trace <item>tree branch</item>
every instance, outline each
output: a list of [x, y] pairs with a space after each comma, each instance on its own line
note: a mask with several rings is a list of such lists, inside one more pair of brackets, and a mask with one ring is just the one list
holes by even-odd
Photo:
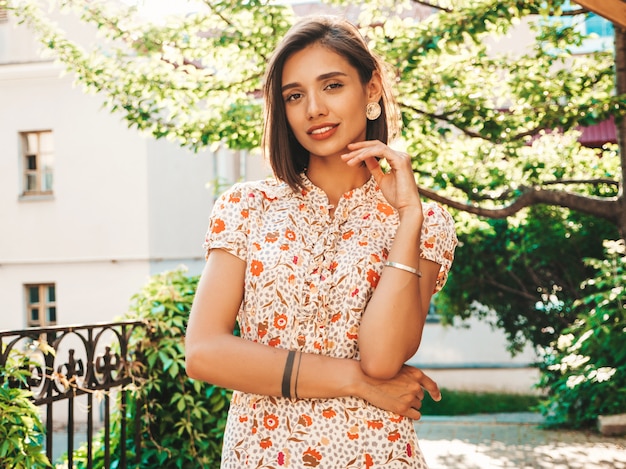
[[453, 11], [452, 9], [440, 6], [429, 1], [425, 0], [412, 0], [412, 2], [418, 4], [436, 9], [442, 11], [449, 13]]
[[608, 179], [602, 178], [595, 179], [585, 179], [578, 180], [572, 179], [566, 179], [550, 181], [544, 181], [543, 183], [544, 185], [567, 184], [589, 184], [594, 185], [605, 184], [619, 187], [619, 182], [615, 180]]
[[615, 224], [617, 220], [619, 209], [623, 202], [623, 196], [607, 198], [587, 196], [560, 191], [547, 190], [537, 187], [521, 187], [522, 193], [517, 199], [507, 206], [495, 209], [485, 208], [457, 201], [441, 195], [434, 191], [420, 186], [420, 193], [429, 199], [466, 212], [489, 218], [499, 219], [511, 216], [526, 207], [537, 204], [544, 204], [558, 206], [571, 209], [607, 220]]

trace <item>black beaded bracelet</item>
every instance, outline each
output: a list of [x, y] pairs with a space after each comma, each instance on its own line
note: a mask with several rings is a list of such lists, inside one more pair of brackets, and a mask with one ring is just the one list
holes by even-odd
[[287, 398], [291, 398], [291, 375], [292, 375], [294, 359], [295, 355], [295, 351], [291, 350], [287, 356], [282, 382], [282, 396]]

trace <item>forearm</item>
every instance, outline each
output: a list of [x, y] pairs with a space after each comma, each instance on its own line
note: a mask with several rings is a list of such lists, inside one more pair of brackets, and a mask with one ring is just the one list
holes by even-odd
[[[395, 375], [407, 359], [414, 354], [420, 343], [426, 313], [422, 296], [421, 280], [419, 276], [406, 271], [391, 267], [385, 267], [375, 290], [364, 312], [359, 333], [359, 344], [362, 368], [367, 374], [380, 378], [387, 378]], [[387, 260], [421, 270], [419, 251], [422, 218], [421, 214], [410, 213], [403, 215]]]
[[[230, 335], [220, 335], [203, 342], [189, 345], [186, 351], [186, 360], [187, 374], [192, 378], [208, 382], [226, 388], [251, 393], [273, 396], [282, 396], [281, 387], [288, 350], [268, 346]], [[301, 358], [296, 355], [293, 365], [291, 388], [301, 398], [328, 398], [358, 395], [360, 387], [359, 382], [362, 378], [358, 361], [304, 353]], [[295, 387], [297, 375], [297, 390]]]

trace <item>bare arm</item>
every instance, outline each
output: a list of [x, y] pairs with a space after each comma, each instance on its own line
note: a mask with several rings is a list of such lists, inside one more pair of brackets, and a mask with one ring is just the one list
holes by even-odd
[[414, 355], [419, 346], [426, 317], [436, 282], [440, 266], [436, 263], [419, 257], [419, 252], [421, 225], [421, 215], [409, 214], [403, 215], [388, 260], [393, 261], [416, 268], [421, 272], [422, 277], [393, 267], [385, 267], [375, 290], [365, 310], [361, 323], [359, 334], [359, 344], [363, 369], [368, 375], [383, 379], [394, 376], [402, 366], [404, 362]]
[[[405, 363], [418, 349], [430, 301], [440, 267], [437, 263], [421, 259], [419, 249], [423, 218], [422, 206], [412, 170], [410, 158], [407, 154], [395, 151], [379, 141], [364, 141], [348, 145], [350, 152], [342, 156], [348, 165], [356, 165], [365, 163], [374, 177], [387, 201], [398, 210], [400, 222], [387, 260], [402, 264], [421, 271], [422, 276], [391, 267], [385, 267], [378, 284], [364, 312], [359, 331], [359, 345], [362, 369], [370, 376], [385, 379], [395, 376]], [[378, 161], [382, 157], [389, 163], [391, 170], [385, 174]]]
[[[222, 387], [263, 395], [280, 396], [282, 378], [288, 351], [249, 341], [232, 335], [237, 312], [243, 297], [245, 262], [220, 249], [211, 251], [199, 283], [189, 321], [186, 338], [186, 362], [187, 374], [192, 378], [212, 383]], [[380, 380], [368, 377], [362, 371], [358, 361], [346, 359], [340, 359], [314, 354], [303, 354], [299, 374], [297, 394], [302, 398], [317, 398], [351, 396], [360, 397], [377, 406], [416, 419], [420, 417], [419, 410], [424, 386], [436, 400], [440, 397], [436, 384], [419, 370], [409, 367], [402, 368], [391, 380]]]

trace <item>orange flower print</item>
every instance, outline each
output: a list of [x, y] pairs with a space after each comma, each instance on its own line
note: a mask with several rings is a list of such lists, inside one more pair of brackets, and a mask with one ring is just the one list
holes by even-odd
[[213, 225], [211, 231], [216, 234], [221, 232], [225, 230], [225, 223], [222, 219], [216, 218], [213, 223]]
[[263, 272], [264, 268], [262, 261], [254, 260], [251, 263], [250, 267], [250, 271], [253, 276], [257, 276], [257, 277]]
[[320, 342], [316, 341], [314, 343], [314, 348], [317, 350], [321, 350], [322, 348], [322, 346]]
[[367, 246], [368, 244], [368, 240], [366, 238], [362, 238], [364, 239], [359, 240], [358, 244], [360, 245], [358, 246]]
[[355, 424], [355, 426], [353, 426], [348, 430], [347, 435], [350, 440], [355, 440], [359, 438], [358, 428]]
[[306, 206], [304, 203], [301, 203], [299, 206], [299, 210], [302, 211], [304, 211]]
[[320, 463], [322, 456], [318, 451], [309, 447], [303, 454], [302, 458], [305, 467], [317, 467]]
[[301, 335], [298, 335], [297, 340], [299, 346], [303, 348], [306, 343], [306, 338], [303, 334], [299, 334]]
[[288, 282], [291, 286], [292, 285], [295, 283], [295, 276], [296, 275], [292, 274], [288, 277]]
[[390, 417], [389, 420], [392, 422], [397, 423], [401, 422], [404, 418], [403, 416], [399, 415], [398, 415], [394, 417]]
[[332, 261], [330, 265], [329, 266], [329, 270], [333, 271], [337, 268], [338, 264], [336, 261]]
[[388, 216], [393, 214], [393, 209], [390, 205], [380, 202], [382, 203], [378, 203], [377, 208], [378, 211]]
[[278, 233], [274, 232], [270, 232], [272, 233], [267, 233], [265, 237], [265, 242], [272, 243], [276, 242], [278, 239]]
[[287, 316], [284, 314], [279, 314], [275, 313], [274, 316], [274, 327], [275, 327], [280, 330], [284, 330], [287, 324]]
[[324, 409], [322, 412], [322, 414], [325, 418], [330, 419], [336, 416], [337, 415], [335, 410], [332, 408], [331, 407]]
[[298, 424], [300, 424], [306, 427], [309, 427], [312, 423], [312, 419], [309, 415], [305, 414], [302, 414], [299, 419], [298, 422]]
[[239, 416], [239, 422], [243, 423], [248, 421], [248, 416]]
[[354, 234], [354, 232], [353, 230], [349, 230], [342, 235], [342, 239], [347, 240], [351, 238]]
[[285, 251], [289, 250], [289, 245], [287, 244], [283, 244], [280, 246], [280, 250]]
[[334, 323], [338, 321], [341, 318], [342, 314], [341, 312], [337, 312], [339, 313], [335, 313], [331, 318], [331, 322]]
[[368, 469], [372, 467], [374, 463], [372, 458], [370, 454], [369, 453], [365, 453], [365, 468]]
[[383, 422], [380, 420], [368, 420], [367, 423], [368, 429], [382, 429], [383, 427]]
[[354, 340], [358, 339], [358, 330], [357, 326], [352, 326], [346, 334], [347, 338], [350, 339]]
[[240, 194], [238, 193], [231, 193], [229, 197], [229, 202], [234, 203], [240, 202]]
[[395, 430], [388, 434], [387, 439], [392, 442], [397, 441], [399, 438], [400, 440], [400, 433], [397, 431], [399, 430]]
[[257, 335], [261, 338], [263, 338], [267, 333], [268, 329], [268, 325], [267, 320], [265, 320], [257, 325]]
[[266, 449], [271, 447], [272, 445], [271, 439], [268, 437], [263, 439], [262, 439], [259, 444], [260, 444], [261, 448]]
[[276, 197], [270, 197], [268, 194], [263, 191], [261, 191], [262, 194], [264, 199], [269, 201], [273, 201], [276, 200]]
[[381, 257], [374, 253], [370, 255], [370, 261], [373, 263], [377, 263], [381, 261]]
[[433, 248], [435, 243], [435, 238], [436, 237], [432, 236], [430, 237], [424, 241], [424, 246], [427, 248]]
[[368, 280], [374, 289], [377, 286], [380, 276], [378, 273], [371, 269], [370, 269], [367, 274], [367, 280]]
[[288, 240], [293, 241], [297, 240], [296, 239], [296, 235], [294, 231], [290, 229], [287, 229], [285, 232], [285, 236]]
[[281, 340], [280, 337], [275, 337], [271, 338], [268, 344], [269, 346], [276, 347], [281, 344]]
[[244, 217], [244, 219], [248, 218], [249, 214], [249, 210], [247, 209], [242, 209], [240, 213], [243, 219]]
[[278, 417], [274, 414], [265, 413], [263, 420], [263, 426], [268, 430], [274, 430], [278, 427], [279, 423]]

